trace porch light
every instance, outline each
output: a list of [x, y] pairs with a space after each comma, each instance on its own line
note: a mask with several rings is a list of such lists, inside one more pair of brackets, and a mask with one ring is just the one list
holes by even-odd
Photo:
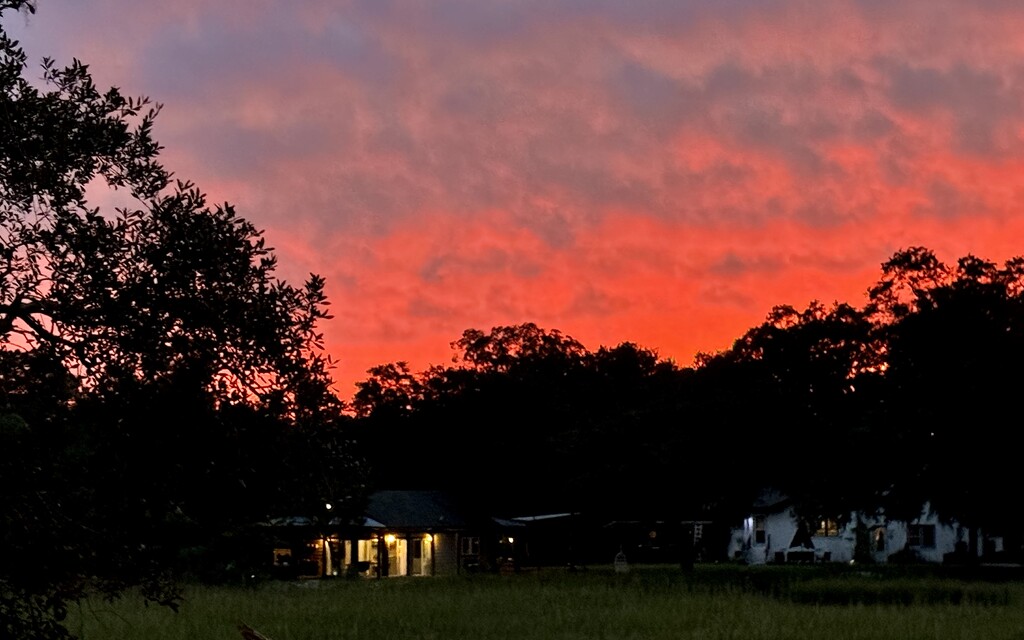
[[332, 510], [333, 506], [332, 503], [328, 502], [326, 503], [325, 504], [325, 509], [329, 511]]
[[514, 538], [510, 536], [506, 538], [509, 544], [513, 544], [514, 542]]
[[433, 540], [433, 536], [429, 533], [424, 536], [424, 540], [427, 542], [431, 542]]
[[385, 537], [385, 541], [389, 544], [394, 543], [397, 537], [393, 534], [386, 534]]

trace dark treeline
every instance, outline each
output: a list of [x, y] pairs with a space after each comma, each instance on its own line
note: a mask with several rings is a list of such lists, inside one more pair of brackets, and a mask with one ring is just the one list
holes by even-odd
[[453, 365], [413, 373], [401, 362], [373, 368], [353, 399], [356, 438], [375, 467], [372, 484], [387, 486], [441, 486], [471, 494], [507, 516], [553, 510], [582, 510], [614, 517], [713, 515], [728, 520], [744, 513], [760, 489], [771, 486], [791, 495], [806, 512], [843, 519], [853, 508], [915, 518], [926, 500], [943, 516], [967, 525], [1010, 532], [1019, 519], [1009, 505], [1023, 482], [1014, 462], [1024, 343], [1024, 260], [1017, 257], [1001, 266], [969, 255], [947, 266], [925, 247], [899, 251], [886, 262], [863, 307], [813, 302], [803, 309], [779, 305], [723, 353], [699, 355], [695, 367], [682, 367], [630, 342], [589, 351], [569, 336], [528, 324], [467, 331], [453, 344]]

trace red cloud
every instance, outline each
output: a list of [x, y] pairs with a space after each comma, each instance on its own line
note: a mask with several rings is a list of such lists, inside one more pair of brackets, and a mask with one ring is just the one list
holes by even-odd
[[271, 2], [171, 3], [158, 9], [127, 1], [107, 0], [63, 11], [46, 5], [17, 32], [33, 54], [78, 55], [91, 64], [99, 82], [150, 95], [167, 105], [157, 126], [168, 167], [208, 191], [213, 202], [229, 201], [262, 228], [281, 258], [281, 276], [295, 281], [314, 271], [326, 276], [336, 318], [324, 326], [343, 396], [374, 364], [407, 359], [415, 369], [449, 361], [448, 344], [466, 329], [529, 321], [568, 333], [591, 348], [632, 340], [688, 365], [696, 352], [724, 348], [777, 304], [840, 300], [859, 305], [883, 261], [901, 247], [925, 244], [947, 260], [971, 253], [999, 261], [1022, 252], [1024, 186], [1024, 9], [1010, 3], [962, 3], [949, 0], [732, 3], [670, 0], [634, 3], [490, 3], [468, 0], [407, 3], [307, 0], [283, 7]]

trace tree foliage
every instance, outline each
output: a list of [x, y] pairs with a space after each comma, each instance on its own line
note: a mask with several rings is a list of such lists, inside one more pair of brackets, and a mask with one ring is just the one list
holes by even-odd
[[[807, 517], [846, 518], [854, 510], [913, 520], [926, 502], [944, 519], [1006, 535], [1009, 548], [1021, 551], [1008, 502], [1020, 486], [1013, 461], [1012, 423], [1024, 351], [1024, 258], [1014, 258], [1001, 265], [969, 255], [948, 266], [926, 247], [909, 247], [889, 257], [863, 306], [812, 301], [804, 309], [781, 304], [720, 354], [700, 354], [694, 368], [679, 368], [630, 342], [592, 352], [558, 332], [527, 325], [467, 331], [453, 344], [455, 365], [412, 374], [404, 362], [375, 368], [361, 387], [359, 428], [380, 435], [381, 454], [371, 456], [385, 472], [379, 480], [403, 483], [425, 478], [457, 489], [471, 483], [490, 503], [525, 508], [586, 509], [618, 518], [704, 514], [730, 523], [746, 513], [761, 488], [783, 490]], [[468, 442], [479, 444], [467, 457], [452, 456]]]
[[[1024, 275], [1021, 257], [1008, 260], [1002, 267], [971, 255], [960, 258], [954, 267], [941, 263], [930, 250], [919, 247], [895, 254], [883, 269], [900, 280], [916, 282], [909, 300], [910, 313], [893, 314], [893, 321], [879, 325], [886, 345], [886, 423], [900, 438], [901, 453], [909, 473], [893, 479], [893, 508], [929, 500], [940, 513], [973, 527], [1009, 528], [1014, 517], [1005, 503], [1021, 483], [1013, 471], [1013, 409], [1020, 389], [1019, 363], [1024, 355]], [[887, 299], [873, 288], [871, 301], [884, 309]], [[925, 278], [920, 278], [921, 264], [927, 265]]]
[[[402, 362], [374, 367], [356, 393], [358, 439], [376, 466], [375, 482], [392, 486], [441, 486], [467, 493], [508, 515], [538, 510], [630, 505], [637, 512], [666, 466], [650, 463], [650, 456], [669, 457], [674, 450], [663, 445], [676, 428], [666, 407], [676, 401], [677, 366], [630, 342], [592, 352], [570, 336], [529, 323], [494, 327], [489, 332], [470, 328], [452, 343], [454, 365], [414, 373]], [[645, 442], [633, 437], [640, 432], [653, 434]]]
[[[198, 545], [276, 511], [316, 510], [329, 498], [342, 514], [359, 500], [361, 473], [349, 450], [341, 402], [334, 396], [318, 323], [329, 317], [323, 279], [313, 274], [298, 288], [276, 277], [277, 259], [258, 229], [226, 203], [212, 206], [193, 183], [175, 179], [159, 162], [161, 147], [152, 133], [161, 105], [94, 86], [88, 67], [77, 59], [65, 67], [44, 59], [40, 82], [32, 81], [26, 54], [0, 29], [0, 501], [0, 539], [8, 559], [0, 565], [0, 635], [23, 638], [60, 636], [66, 604], [97, 588], [112, 596], [139, 584], [149, 599], [173, 605], [177, 598], [171, 574], [183, 545]], [[90, 203], [103, 190], [117, 190], [130, 205], [104, 211]], [[34, 11], [32, 3], [8, 0], [0, 4], [0, 19], [15, 10]]]
[[[25, 54], [3, 33], [0, 77], [5, 81], [2, 104], [4, 142], [0, 155], [0, 333], [5, 343], [52, 352], [93, 387], [129, 377], [144, 381], [186, 370], [230, 401], [255, 397], [265, 402], [284, 388], [292, 401], [309, 372], [316, 372], [317, 321], [327, 318], [322, 278], [314, 276], [300, 289], [274, 279], [276, 260], [259, 231], [227, 204], [209, 207], [203, 194], [189, 182], [174, 181], [158, 160], [160, 147], [151, 134], [160, 107], [146, 98], [124, 98], [116, 88], [101, 93], [93, 83], [86, 66], [77, 60], [63, 69], [48, 60], [42, 64], [47, 91], [38, 90], [24, 76]], [[86, 192], [104, 187], [127, 191], [138, 206], [105, 213], [89, 205]]]

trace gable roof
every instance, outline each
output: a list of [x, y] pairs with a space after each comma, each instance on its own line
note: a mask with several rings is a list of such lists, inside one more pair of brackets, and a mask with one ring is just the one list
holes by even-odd
[[428, 530], [442, 528], [463, 528], [471, 526], [475, 523], [475, 518], [450, 495], [442, 491], [430, 490], [382, 490], [370, 494], [365, 514], [368, 518], [387, 528]]

